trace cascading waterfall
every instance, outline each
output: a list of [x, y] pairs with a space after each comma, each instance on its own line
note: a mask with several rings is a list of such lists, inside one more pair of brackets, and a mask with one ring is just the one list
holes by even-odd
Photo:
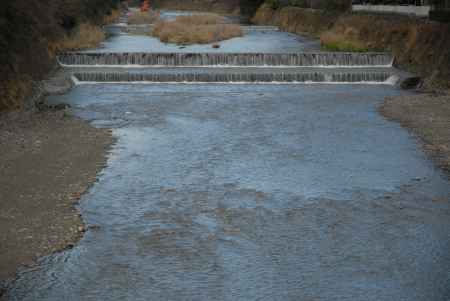
[[308, 82], [351, 83], [364, 82], [387, 83], [395, 83], [394, 76], [395, 72], [392, 66], [393, 59], [388, 53], [348, 53], [316, 52], [294, 53], [131, 53], [99, 53], [71, 52], [62, 54], [58, 57], [61, 64], [71, 68], [74, 78], [81, 82], [218, 82]]
[[59, 63], [68, 66], [94, 66], [98, 65], [107, 66], [177, 66], [181, 67], [204, 66], [235, 66], [240, 67], [263, 66], [322, 67], [320, 66], [335, 67], [371, 67], [375, 66], [390, 67], [393, 61], [392, 56], [386, 53], [342, 53], [320, 52], [290, 53], [286, 54], [280, 53], [275, 54], [263, 53], [86, 53], [75, 52], [58, 55]]
[[328, 82], [337, 83], [376, 82], [380, 83], [385, 82], [392, 76], [387, 72], [321, 72], [313, 71], [311, 72], [291, 72], [287, 73], [283, 72], [270, 73], [250, 72], [216, 72], [212, 73], [204, 72], [182, 72], [160, 73], [156, 72], [148, 73], [112, 72], [89, 72], [73, 73], [74, 77], [79, 81], [84, 82], [206, 82], [268, 82]]

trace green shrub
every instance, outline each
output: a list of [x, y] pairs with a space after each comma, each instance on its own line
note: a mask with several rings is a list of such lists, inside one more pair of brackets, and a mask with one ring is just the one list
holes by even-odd
[[330, 31], [322, 33], [320, 38], [321, 42], [321, 45], [324, 50], [331, 51], [357, 52], [365, 52], [369, 51], [366, 45], [361, 41], [354, 39], [348, 37], [342, 34], [337, 33]]
[[280, 8], [281, 4], [280, 0], [267, 0], [265, 1], [266, 5], [267, 5], [272, 9], [276, 9]]
[[289, 0], [289, 6], [299, 7], [304, 8], [308, 7], [306, 0]]

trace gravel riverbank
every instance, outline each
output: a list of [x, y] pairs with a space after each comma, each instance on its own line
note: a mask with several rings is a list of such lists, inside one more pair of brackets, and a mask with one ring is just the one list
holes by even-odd
[[97, 173], [106, 165], [106, 154], [113, 141], [111, 130], [94, 128], [85, 122], [69, 116], [63, 111], [47, 111], [42, 113], [17, 112], [0, 115], [0, 230], [0, 282], [14, 276], [18, 267], [22, 265], [31, 265], [38, 258], [70, 247], [78, 241], [85, 229], [76, 207], [81, 195], [95, 181]]
[[388, 97], [380, 109], [383, 115], [390, 119], [398, 121], [403, 126], [411, 130], [423, 141], [425, 150], [429, 153], [439, 166], [442, 167], [445, 171], [450, 172], [450, 94], [425, 94], [394, 97]]

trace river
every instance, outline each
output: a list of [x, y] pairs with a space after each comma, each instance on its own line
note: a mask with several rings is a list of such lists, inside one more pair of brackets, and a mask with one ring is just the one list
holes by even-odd
[[[83, 197], [80, 209], [87, 224], [93, 226], [75, 248], [40, 260], [36, 268], [22, 271], [6, 292], [10, 300], [375, 300], [450, 300], [450, 202], [450, 186], [447, 178], [426, 156], [415, 137], [397, 124], [382, 117], [376, 110], [385, 97], [408, 93], [392, 85], [380, 84], [216, 83], [134, 83], [83, 83], [65, 95], [49, 97], [49, 103], [70, 103], [72, 114], [91, 122], [94, 126], [112, 128], [117, 141], [109, 156], [108, 165], [99, 176], [98, 181]], [[131, 36], [124, 34], [107, 41], [99, 51], [122, 52], [131, 39], [133, 50], [140, 52], [153, 50], [147, 46], [158, 42], [149, 37]], [[304, 39], [280, 32], [270, 32], [281, 41], [286, 40], [289, 51], [305, 49]], [[283, 48], [282, 41], [274, 45], [272, 39], [258, 40], [258, 45], [265, 44], [270, 53]], [[193, 46], [192, 53], [208, 46]]]

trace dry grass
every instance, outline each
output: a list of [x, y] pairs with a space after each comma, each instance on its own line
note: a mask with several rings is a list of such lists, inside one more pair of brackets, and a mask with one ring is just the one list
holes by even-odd
[[116, 22], [119, 18], [121, 14], [121, 13], [120, 9], [116, 9], [111, 11], [111, 14], [107, 15], [103, 18], [103, 24], [110, 24]]
[[137, 11], [133, 13], [128, 17], [128, 23], [131, 24], [137, 25], [142, 24], [152, 24], [157, 21], [159, 19], [156, 13], [152, 12], [143, 12]]
[[56, 50], [77, 50], [97, 47], [101, 42], [105, 40], [105, 35], [103, 30], [98, 26], [87, 23], [83, 23], [76, 28], [74, 32], [65, 38], [59, 43], [53, 46]]
[[0, 111], [7, 110], [18, 110], [22, 108], [24, 104], [24, 100], [30, 95], [32, 87], [32, 79], [28, 76], [21, 76], [18, 78], [13, 79], [3, 82], [0, 86]]
[[156, 23], [153, 29], [152, 35], [158, 37], [161, 41], [166, 43], [187, 44], [206, 44], [221, 41], [235, 37], [242, 36], [242, 31], [239, 25], [233, 24], [227, 24], [226, 19], [220, 16], [212, 14], [201, 14], [203, 15], [187, 16], [179, 16], [173, 21], [162, 21]]
[[337, 33], [330, 31], [322, 33], [320, 37], [322, 47], [327, 50], [334, 51], [338, 51], [361, 52], [367, 52], [368, 50], [367, 46], [361, 41], [353, 38], [349, 35]]
[[202, 14], [190, 15], [183, 16], [179, 16], [176, 18], [176, 22], [181, 24], [188, 25], [207, 25], [224, 24], [229, 23], [225, 18], [219, 15], [211, 13], [206, 13]]

